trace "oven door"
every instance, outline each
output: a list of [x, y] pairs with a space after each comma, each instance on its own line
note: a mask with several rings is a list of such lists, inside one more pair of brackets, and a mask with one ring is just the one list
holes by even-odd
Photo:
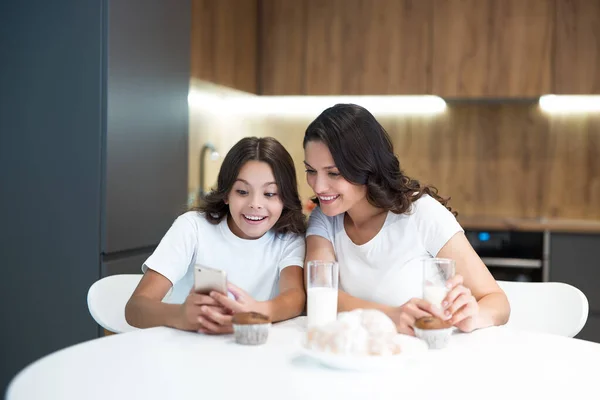
[[534, 282], [542, 282], [542, 271], [543, 261], [538, 259], [512, 258], [488, 257], [481, 257], [483, 262], [496, 280], [509, 281]]

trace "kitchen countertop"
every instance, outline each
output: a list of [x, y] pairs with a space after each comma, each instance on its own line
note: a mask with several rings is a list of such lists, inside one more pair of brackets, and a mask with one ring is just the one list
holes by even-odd
[[600, 220], [595, 220], [554, 219], [548, 218], [538, 218], [534, 219], [518, 218], [503, 218], [481, 217], [461, 217], [459, 213], [458, 220], [462, 227], [466, 229], [510, 230], [521, 231], [542, 231], [576, 233], [596, 233], [600, 234]]

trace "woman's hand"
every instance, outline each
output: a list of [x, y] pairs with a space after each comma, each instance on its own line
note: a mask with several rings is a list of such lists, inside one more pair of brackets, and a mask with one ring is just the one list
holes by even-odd
[[177, 328], [182, 330], [195, 331], [214, 334], [225, 333], [232, 333], [231, 319], [232, 320], [231, 312], [209, 296], [196, 293], [192, 290], [185, 301], [181, 306], [180, 311], [179, 323]]
[[255, 300], [245, 291], [231, 283], [228, 283], [228, 291], [233, 294], [235, 299], [228, 298], [228, 296], [218, 292], [210, 292], [210, 298], [223, 307], [230, 310], [234, 313], [248, 312], [252, 311], [264, 314], [270, 316], [270, 314], [267, 309], [266, 302], [260, 302]]
[[463, 332], [471, 332], [477, 327], [476, 320], [479, 313], [479, 305], [476, 299], [471, 293], [470, 289], [463, 286], [463, 276], [457, 275], [446, 282], [450, 290], [442, 304], [444, 311], [444, 317], [449, 322]]
[[440, 311], [428, 302], [422, 299], [417, 298], [413, 298], [403, 305], [399, 307], [396, 307], [386, 314], [395, 322], [398, 332], [401, 333], [414, 336], [414, 332], [413, 328], [417, 319], [429, 316], [436, 316], [442, 318]]

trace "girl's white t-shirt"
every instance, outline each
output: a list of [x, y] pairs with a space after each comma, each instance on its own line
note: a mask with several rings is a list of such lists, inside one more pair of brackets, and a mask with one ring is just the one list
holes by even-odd
[[302, 235], [294, 234], [277, 235], [271, 230], [260, 238], [253, 240], [241, 239], [229, 230], [226, 217], [216, 225], [209, 222], [201, 212], [191, 211], [178, 217], [167, 232], [153, 253], [142, 266], [143, 273], [149, 268], [165, 276], [173, 285], [172, 292], [166, 301], [170, 303], [183, 303], [189, 294], [194, 282], [194, 265], [197, 264], [226, 271], [228, 281], [248, 292], [255, 300], [264, 301], [271, 299], [278, 294], [279, 273], [288, 266], [303, 266], [305, 253], [305, 240]]
[[424, 195], [413, 203], [410, 210], [404, 214], [396, 214], [388, 212], [383, 227], [373, 239], [362, 245], [354, 244], [344, 230], [344, 214], [328, 218], [318, 207], [313, 210], [309, 219], [307, 236], [318, 235], [330, 241], [333, 245], [339, 266], [339, 288], [352, 296], [366, 300], [393, 306], [402, 305], [413, 297], [422, 298], [423, 290], [423, 274], [422, 259], [436, 256], [440, 249], [458, 232], [463, 231], [453, 214], [431, 196]]

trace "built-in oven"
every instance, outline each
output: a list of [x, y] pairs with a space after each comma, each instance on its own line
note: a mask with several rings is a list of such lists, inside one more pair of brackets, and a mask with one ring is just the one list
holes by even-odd
[[497, 230], [472, 230], [466, 229], [465, 234], [470, 243], [496, 280], [532, 282], [548, 281], [548, 235], [544, 232], [501, 231]]

